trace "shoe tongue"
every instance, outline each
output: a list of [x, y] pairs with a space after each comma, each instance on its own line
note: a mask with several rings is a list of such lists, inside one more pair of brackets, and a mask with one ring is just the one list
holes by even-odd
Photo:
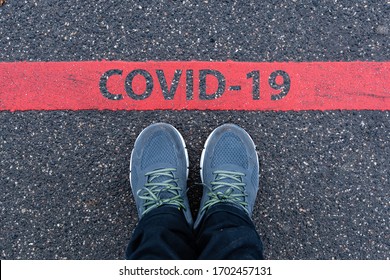
[[[160, 191], [158, 192], [156, 191], [158, 195], [161, 199], [164, 199], [172, 197], [173, 195], [173, 194], [165, 189], [168, 188], [164, 185], [160, 185], [155, 189]], [[158, 183], [164, 183], [164, 182], [172, 180], [172, 177], [164, 175], [159, 175], [161, 176], [157, 176], [150, 182], [158, 185]], [[175, 183], [176, 182], [172, 181], [169, 183], [175, 185]]]
[[[221, 189], [217, 190], [223, 193], [227, 193], [228, 191], [232, 193], [239, 193], [241, 192], [237, 189], [231, 186], [227, 185], [224, 184], [228, 183], [229, 184], [233, 184], [238, 183], [238, 181], [233, 179], [229, 177], [224, 177], [223, 174], [219, 174], [216, 178], [219, 185], [224, 185], [226, 186], [223, 188], [219, 188]], [[228, 190], [231, 189], [230, 191]]]

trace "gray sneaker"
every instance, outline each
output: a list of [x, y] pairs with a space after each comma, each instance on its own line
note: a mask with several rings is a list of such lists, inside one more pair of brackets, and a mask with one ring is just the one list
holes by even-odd
[[238, 208], [246, 213], [251, 217], [259, 185], [259, 163], [255, 145], [252, 139], [245, 130], [233, 124], [225, 124], [215, 129], [207, 139], [202, 153], [200, 165], [201, 169], [201, 178], [204, 185], [203, 190], [203, 194], [200, 205], [200, 209], [194, 227], [198, 226], [208, 209], [213, 206], [222, 203], [229, 204]]
[[132, 191], [137, 207], [138, 214], [140, 219], [149, 212], [163, 205], [176, 208], [183, 212], [188, 223], [192, 226], [193, 221], [186, 192], [187, 186], [189, 159], [184, 140], [180, 133], [171, 125], [163, 123], [158, 123], [149, 126], [140, 133], [135, 142], [130, 161], [130, 182]]

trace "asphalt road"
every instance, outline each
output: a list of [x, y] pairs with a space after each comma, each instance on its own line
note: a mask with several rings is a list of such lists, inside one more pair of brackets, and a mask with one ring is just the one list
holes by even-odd
[[[128, 165], [133, 144], [139, 132], [153, 122], [167, 122], [177, 127], [184, 137], [189, 148], [191, 170], [189, 182], [191, 205], [195, 216], [201, 194], [199, 162], [202, 147], [209, 133], [220, 124], [231, 122], [240, 125], [250, 133], [258, 147], [261, 166], [260, 187], [253, 219], [264, 243], [266, 257], [270, 259], [390, 259], [390, 132], [390, 111], [229, 112], [225, 111], [52, 111], [4, 112], [0, 114], [0, 209], [1, 213], [0, 244], [1, 259], [123, 259], [126, 245], [137, 222], [137, 216], [129, 186]], [[390, 61], [390, 1], [373, 1], [118, 1], [8, 0], [0, 9], [0, 61], [56, 61], [109, 60], [144, 61], [150, 60], [257, 61]]]

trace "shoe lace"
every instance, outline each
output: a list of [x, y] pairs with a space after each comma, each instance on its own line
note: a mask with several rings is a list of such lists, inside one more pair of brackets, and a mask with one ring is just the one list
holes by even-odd
[[146, 173], [145, 176], [147, 176], [147, 182], [144, 187], [137, 191], [137, 195], [140, 199], [144, 200], [144, 209], [142, 216], [151, 210], [166, 204], [177, 206], [179, 210], [184, 209], [185, 211], [184, 200], [179, 192], [182, 189], [177, 185], [178, 180], [173, 173], [177, 170], [174, 168], [166, 168], [164, 169], [159, 169]]
[[218, 170], [213, 172], [215, 179], [211, 183], [210, 192], [208, 192], [209, 200], [205, 204], [201, 211], [207, 210], [210, 207], [218, 203], [224, 202], [225, 203], [230, 203], [241, 206], [248, 214], [248, 210], [247, 208], [248, 204], [244, 198], [248, 196], [244, 189], [246, 185], [243, 180], [244, 173], [228, 171]]

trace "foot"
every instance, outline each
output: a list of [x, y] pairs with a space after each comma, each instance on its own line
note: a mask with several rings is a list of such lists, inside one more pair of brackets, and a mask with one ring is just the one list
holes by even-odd
[[201, 158], [201, 177], [204, 187], [198, 216], [195, 222], [195, 228], [199, 225], [202, 219], [209, 208], [222, 203], [231, 205], [243, 211], [250, 217], [251, 217], [259, 185], [259, 162], [254, 142], [245, 130], [233, 124], [225, 124], [215, 129], [210, 135], [206, 141]]
[[132, 191], [137, 207], [138, 214], [140, 219], [152, 210], [162, 206], [173, 207], [183, 212], [187, 221], [191, 226], [193, 222], [186, 193], [188, 173], [189, 159], [184, 140], [180, 133], [171, 125], [163, 123], [157, 123], [145, 128], [136, 139], [130, 161], [130, 182]]

